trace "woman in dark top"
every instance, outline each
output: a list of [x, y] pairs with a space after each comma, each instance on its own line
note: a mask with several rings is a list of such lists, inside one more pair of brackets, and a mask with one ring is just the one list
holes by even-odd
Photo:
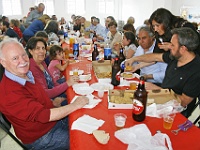
[[[192, 30], [196, 31], [195, 26], [194, 28], [193, 24], [182, 18], [175, 16], [168, 10], [164, 8], [160, 8], [158, 9], [152, 13], [149, 20], [150, 26], [155, 33], [156, 40], [156, 44], [154, 50], [154, 52], [159, 53], [161, 53], [169, 50], [170, 42], [172, 36], [171, 31], [174, 28], [188, 27], [194, 29]], [[200, 54], [200, 47], [199, 45], [196, 52], [199, 54]], [[200, 39], [198, 32], [197, 33]]]

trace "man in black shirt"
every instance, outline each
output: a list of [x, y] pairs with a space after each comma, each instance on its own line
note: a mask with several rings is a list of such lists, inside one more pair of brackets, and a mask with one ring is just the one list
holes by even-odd
[[189, 117], [190, 116], [195, 104], [196, 100], [197, 97], [200, 96], [200, 56], [195, 54], [195, 50], [199, 44], [199, 40], [197, 34], [191, 29], [187, 27], [182, 27], [184, 28], [177, 28], [172, 30], [172, 36], [171, 40], [170, 51], [163, 53], [158, 53], [141, 55], [141, 56], [134, 57], [126, 61], [126, 65], [131, 65], [134, 61], [141, 62], [139, 61], [148, 62], [155, 62], [159, 61], [162, 62], [166, 62], [168, 65], [166, 70], [164, 79], [162, 84], [162, 88], [168, 88], [173, 90], [181, 101], [181, 102], [182, 107], [187, 107], [187, 109], [181, 113], [187, 117]]

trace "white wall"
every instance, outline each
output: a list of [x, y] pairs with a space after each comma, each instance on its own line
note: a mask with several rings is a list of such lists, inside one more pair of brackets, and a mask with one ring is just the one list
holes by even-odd
[[[123, 20], [126, 22], [129, 16], [133, 16], [136, 19], [135, 26], [136, 27], [142, 24], [145, 19], [149, 18], [149, 17], [153, 11], [160, 7], [163, 7], [169, 9], [172, 13], [176, 15], [180, 15], [180, 9], [183, 5], [188, 6], [200, 6], [200, 1], [194, 0], [180, 0], [182, 1], [176, 0], [125, 0], [114, 0], [115, 2], [115, 10], [114, 14], [99, 14], [97, 10], [98, 10], [98, 5], [96, 0], [85, 0], [86, 4], [85, 9], [86, 7], [86, 13], [82, 15], [85, 16], [87, 20], [90, 20], [90, 17], [93, 16], [100, 18], [102, 24], [104, 25], [104, 18], [105, 18], [109, 15], [115, 16], [114, 17], [118, 20]], [[71, 14], [67, 14], [67, 12], [65, 6], [65, 0], [54, 0], [55, 8], [55, 13], [59, 19], [62, 17], [64, 17], [69, 20], [70, 20], [70, 18]], [[35, 5], [34, 0], [21, 0], [22, 2], [22, 15], [18, 16], [7, 16], [10, 18], [17, 18], [19, 19], [27, 15], [28, 12], [30, 7]], [[1, 8], [2, 6], [0, 2], [0, 14], [2, 9]], [[2, 0], [0, 0], [1, 3]]]

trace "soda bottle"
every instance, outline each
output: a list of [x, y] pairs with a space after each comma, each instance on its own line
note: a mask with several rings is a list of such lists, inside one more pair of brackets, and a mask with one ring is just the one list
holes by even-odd
[[104, 50], [104, 60], [111, 60], [111, 58], [112, 50], [110, 46], [110, 41], [108, 37], [105, 43]]
[[73, 46], [73, 53], [75, 61], [77, 58], [78, 60], [79, 52], [79, 43], [74, 43]]
[[145, 88], [145, 83], [144, 78], [142, 75], [140, 78], [139, 84], [137, 89], [134, 93], [133, 105], [133, 109], [132, 116], [134, 120], [140, 122], [144, 120], [146, 116], [146, 110], [147, 96], [147, 92]]
[[94, 61], [98, 60], [99, 53], [97, 48], [97, 44], [94, 44], [94, 49], [92, 53], [92, 61]]
[[112, 67], [112, 75], [111, 84], [115, 86], [116, 86], [120, 84], [120, 69], [121, 69], [118, 62], [118, 58], [115, 58], [114, 65]]

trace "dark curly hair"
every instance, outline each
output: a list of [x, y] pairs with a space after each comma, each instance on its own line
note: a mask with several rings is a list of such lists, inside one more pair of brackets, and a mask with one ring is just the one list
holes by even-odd
[[50, 49], [49, 53], [50, 52], [49, 54], [50, 58], [50, 60], [56, 59], [55, 58], [57, 54], [56, 52], [58, 51], [59, 52], [63, 52], [63, 48], [62, 47], [57, 45], [53, 45]]

